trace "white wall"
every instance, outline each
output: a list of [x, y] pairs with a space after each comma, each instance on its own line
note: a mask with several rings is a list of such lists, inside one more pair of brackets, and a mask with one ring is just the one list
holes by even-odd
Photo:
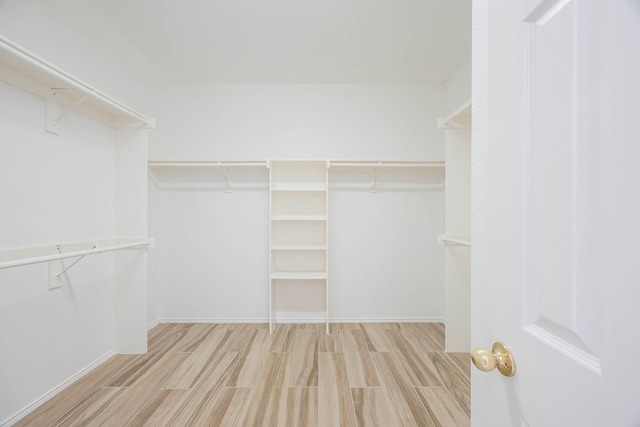
[[421, 159], [444, 160], [443, 132], [435, 128], [435, 121], [442, 113], [442, 88], [438, 85], [185, 85], [172, 87], [162, 95], [158, 116], [158, 128], [150, 148], [150, 159], [307, 159], [326, 158]]
[[[445, 234], [465, 236], [470, 235], [471, 171], [471, 129], [452, 129], [445, 130], [446, 157]], [[445, 350], [453, 352], [469, 352], [470, 345], [470, 247], [447, 245], [445, 249], [445, 322], [448, 330], [445, 339]], [[442, 88], [447, 117], [471, 98], [471, 59], [469, 58], [449, 78]]]
[[[148, 144], [148, 133], [146, 129], [134, 128], [121, 128], [116, 130], [116, 136], [114, 145], [115, 157], [115, 236], [122, 238], [146, 239], [148, 230], [147, 174]], [[148, 269], [146, 249], [137, 248], [129, 250], [120, 250], [115, 253], [115, 275], [113, 284], [115, 303], [115, 334], [116, 352], [130, 354], [142, 354], [147, 352], [147, 283]]]
[[345, 189], [334, 189], [330, 191], [329, 221], [329, 260], [331, 317], [341, 320], [416, 320], [441, 321], [444, 317], [444, 271], [442, 249], [437, 243], [437, 235], [442, 233], [444, 228], [443, 206], [444, 198], [442, 190], [398, 191], [380, 191], [374, 194], [366, 190], [352, 191]]
[[[218, 86], [180, 86], [172, 88], [162, 98], [158, 131], [150, 148], [152, 159], [393, 159], [442, 160], [444, 156], [443, 133], [435, 127], [437, 117], [442, 116], [442, 90], [440, 86], [260, 85], [222, 85]], [[442, 188], [434, 189], [425, 184], [417, 189], [402, 188], [371, 194], [368, 189], [334, 188], [330, 191], [329, 210], [330, 314], [333, 319], [441, 320], [444, 305], [442, 248], [436, 245], [436, 236], [444, 230]], [[162, 189], [158, 195], [157, 231], [159, 278], [159, 314], [162, 319], [254, 320], [263, 322], [268, 316], [268, 204], [267, 175], [253, 177], [255, 183], [230, 194], [206, 188]], [[304, 300], [314, 298], [319, 293], [310, 290], [299, 295], [303, 313], [290, 312], [288, 317], [313, 316], [315, 305]]]
[[50, 1], [46, 0], [1, 0], [0, 5], [0, 34], [25, 48], [108, 95], [148, 116], [153, 117], [155, 113], [156, 95], [167, 83], [164, 75], [133, 46], [105, 22], [96, 10], [81, 0]]
[[158, 295], [159, 291], [159, 266], [157, 236], [158, 238], [160, 215], [159, 204], [160, 194], [158, 188], [149, 180], [147, 185], [148, 191], [148, 205], [147, 209], [148, 213], [148, 229], [147, 234], [149, 238], [154, 239], [154, 244], [148, 250], [148, 275], [147, 298], [147, 325], [152, 326], [159, 320], [159, 299]]
[[[0, 81], [0, 184], [2, 199], [0, 210], [0, 250], [109, 238], [114, 234], [114, 130], [72, 112], [60, 123], [61, 133], [57, 137], [44, 132], [44, 100]], [[61, 288], [48, 291], [48, 267], [46, 263], [0, 270], [0, 396], [0, 423], [104, 355], [114, 349], [114, 305], [112, 284], [114, 271], [113, 254], [102, 254], [84, 258], [65, 274], [68, 279]]]
[[[115, 173], [114, 130], [73, 113], [63, 118], [59, 137], [44, 133], [44, 101], [0, 81], [0, 182], [3, 198], [0, 207], [0, 249], [34, 246], [113, 237], [115, 232]], [[47, 263], [0, 271], [0, 407], [0, 424], [5, 420], [114, 349], [114, 254], [107, 253], [84, 258], [68, 272], [70, 283], [59, 289], [47, 291]], [[162, 75], [81, 1], [71, 0], [62, 2], [5, 0], [0, 3], [0, 30], [1, 34], [89, 84], [145, 114], [152, 115], [157, 91], [164, 83]]]
[[165, 319], [243, 319], [264, 320], [267, 316], [268, 296], [268, 191], [236, 191], [230, 194], [219, 191], [162, 191], [159, 209], [161, 213], [158, 238], [160, 289], [160, 316]]
[[[446, 157], [447, 161], [446, 176], [445, 207], [445, 232], [449, 235], [469, 236], [471, 234], [470, 211], [471, 195], [471, 129], [446, 129]], [[445, 339], [445, 350], [452, 352], [470, 352], [470, 247], [447, 245], [445, 249], [445, 321], [447, 328]]]

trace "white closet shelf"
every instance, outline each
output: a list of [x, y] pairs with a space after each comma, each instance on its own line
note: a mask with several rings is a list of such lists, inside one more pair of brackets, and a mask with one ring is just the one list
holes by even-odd
[[274, 250], [326, 250], [328, 245], [322, 244], [275, 244], [277, 245], [272, 245], [271, 249]]
[[[242, 175], [249, 178], [267, 175], [269, 166], [268, 161], [250, 160], [152, 160], [148, 162], [149, 176], [158, 188], [188, 188], [221, 189], [228, 193], [236, 189], [268, 189], [268, 182], [256, 181], [237, 180], [233, 183], [235, 177]], [[222, 182], [211, 181], [217, 174], [221, 175]]]
[[281, 188], [276, 187], [272, 187], [272, 191], [277, 192], [326, 192], [327, 190], [326, 188], [312, 187], [279, 187]]
[[[279, 162], [283, 162], [276, 160], [150, 160], [148, 163], [149, 171], [161, 173], [188, 173], [194, 169], [198, 168], [204, 171], [215, 172], [220, 168], [236, 168], [239, 172], [245, 169], [258, 168], [265, 172], [270, 168], [272, 163]], [[416, 171], [434, 168], [445, 168], [445, 162], [438, 160], [434, 161], [424, 160], [332, 160], [326, 160], [328, 167], [340, 172], [343, 168], [351, 170], [358, 169], [365, 169], [369, 171], [374, 168], [403, 170], [408, 173], [411, 169]], [[279, 188], [275, 185], [274, 189], [284, 191], [301, 189], [307, 191], [317, 189], [306, 187], [302, 188], [288, 187]], [[308, 162], [312, 163], [317, 161], [310, 161], [300, 161], [300, 163]], [[322, 189], [317, 188], [318, 192]]]
[[468, 100], [457, 108], [446, 117], [438, 119], [438, 127], [446, 129], [449, 128], [462, 128], [466, 129], [471, 128], [472, 110], [472, 100]]
[[276, 272], [271, 274], [271, 279], [274, 280], [323, 280], [327, 279], [327, 272]]
[[328, 217], [325, 215], [277, 215], [270, 218], [274, 221], [325, 221]]
[[336, 160], [330, 162], [330, 175], [333, 175], [330, 184], [331, 188], [339, 188], [355, 190], [368, 190], [373, 193], [380, 191], [437, 189], [443, 189], [445, 170], [445, 162], [437, 160], [390, 160], [386, 161], [378, 160]]
[[374, 169], [379, 170], [383, 170], [387, 169], [394, 172], [413, 173], [420, 173], [432, 168], [440, 169], [445, 167], [445, 161], [431, 161], [423, 160], [419, 161], [397, 160], [330, 160], [329, 163], [330, 170], [333, 172], [351, 172], [359, 170], [369, 172]]
[[47, 131], [58, 134], [58, 121], [72, 111], [77, 111], [114, 127], [155, 127], [155, 120], [144, 116], [53, 65], [4, 37], [0, 36], [0, 79], [47, 99]]
[[438, 236], [438, 244], [451, 245], [471, 246], [471, 240], [470, 235], [448, 235], [444, 234]]
[[[306, 182], [285, 182], [274, 180], [270, 186], [261, 182], [256, 185], [256, 177], [267, 173], [275, 165], [285, 163], [295, 163], [299, 165], [325, 163], [330, 175], [349, 177], [349, 182], [334, 180], [331, 185], [335, 188], [345, 188], [378, 191], [379, 178], [388, 175], [392, 181], [387, 180], [379, 186], [382, 190], [405, 189], [443, 188], [442, 177], [444, 176], [445, 162], [440, 160], [367, 160], [314, 160], [289, 161], [277, 160], [152, 160], [148, 162], [149, 177], [158, 187], [163, 189], [182, 188], [223, 189], [227, 192], [232, 192], [234, 188], [240, 189], [244, 188], [243, 180], [237, 179], [232, 183], [234, 176], [244, 175], [253, 180], [248, 188], [255, 189], [270, 188], [272, 193], [319, 192], [328, 192], [327, 186]], [[221, 174], [223, 181], [214, 183], [205, 177]], [[355, 185], [351, 177], [370, 177], [371, 183], [360, 182], [357, 178]]]
[[263, 173], [266, 173], [269, 166], [268, 161], [264, 160], [255, 161], [249, 160], [160, 160], [149, 160], [148, 165], [150, 171], [161, 173], [189, 173], [199, 169], [204, 171], [215, 172], [222, 168], [232, 168], [237, 171], [250, 170], [258, 170]]
[[[126, 239], [106, 240], [100, 240], [35, 247], [6, 250], [0, 251], [0, 269], [22, 266], [84, 256], [100, 253], [125, 249], [141, 247], [147, 247], [151, 244], [150, 240], [145, 238], [135, 239]], [[91, 246], [91, 249], [73, 250], [66, 252], [57, 252], [64, 247], [80, 247], [82, 246]]]

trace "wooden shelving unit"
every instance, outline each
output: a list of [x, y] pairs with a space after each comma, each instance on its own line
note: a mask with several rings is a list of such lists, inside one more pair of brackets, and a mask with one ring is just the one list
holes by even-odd
[[305, 281], [321, 281], [325, 289], [325, 327], [329, 334], [328, 305], [328, 256], [327, 252], [328, 238], [327, 228], [328, 198], [328, 178], [327, 161], [272, 161], [270, 169], [270, 265], [269, 298], [270, 332], [274, 330], [277, 319], [277, 300], [278, 284], [284, 281], [301, 286], [305, 286]]

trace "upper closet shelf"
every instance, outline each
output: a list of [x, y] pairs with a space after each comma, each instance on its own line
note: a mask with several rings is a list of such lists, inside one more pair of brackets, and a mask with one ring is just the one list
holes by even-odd
[[269, 166], [269, 161], [224, 160], [200, 161], [167, 161], [164, 160], [160, 161], [148, 161], [149, 172], [160, 174], [170, 174], [168, 173], [187, 174], [218, 173], [223, 170], [230, 170], [236, 173], [266, 173]]
[[4, 37], [0, 36], [0, 79], [40, 96], [46, 99], [46, 131], [56, 134], [59, 132], [59, 121], [72, 111], [77, 111], [85, 115], [114, 127], [155, 127], [155, 120], [144, 116], [85, 83], [37, 56]]
[[398, 161], [394, 160], [388, 161], [364, 160], [331, 160], [329, 163], [330, 171], [337, 172], [353, 173], [359, 170], [367, 173], [373, 170], [378, 170], [382, 169], [398, 173], [421, 173], [428, 169], [444, 169], [445, 165], [445, 161]]
[[268, 161], [223, 160], [215, 161], [190, 161], [148, 161], [149, 176], [158, 188], [167, 189], [193, 188], [212, 189], [222, 189], [227, 193], [231, 193], [235, 189], [268, 189]]
[[447, 117], [438, 119], [438, 127], [446, 129], [449, 128], [468, 129], [471, 128], [472, 108], [472, 100], [468, 100], [456, 109], [450, 114]]
[[[264, 182], [260, 180], [260, 175], [266, 175], [270, 167], [282, 160], [153, 160], [148, 162], [149, 176], [159, 189], [183, 188], [223, 189], [227, 192], [231, 192], [235, 189], [269, 189], [268, 179]], [[379, 176], [384, 175], [397, 182], [384, 182], [380, 185], [388, 189], [414, 186], [422, 188], [426, 185], [430, 187], [441, 187], [445, 165], [445, 161], [415, 160], [408, 161], [400, 160], [318, 160], [325, 162], [330, 175], [337, 175], [332, 182], [333, 187], [344, 187], [343, 182], [346, 178], [346, 187], [352, 188], [361, 184], [362, 188], [372, 188], [374, 193], [378, 190]], [[292, 185], [280, 183], [273, 186], [275, 192], [297, 191], [325, 191], [324, 187]], [[313, 161], [299, 160], [300, 165]], [[368, 182], [360, 182], [363, 178]]]
[[445, 161], [403, 161], [395, 160], [383, 161], [361, 160], [330, 161], [329, 169], [331, 177], [330, 186], [335, 189], [360, 190], [368, 190], [373, 193], [377, 193], [380, 189], [384, 191], [438, 189], [443, 189], [445, 165]]
[[[268, 169], [275, 160], [176, 160], [150, 160], [148, 163], [150, 171], [158, 173], [197, 173], [216, 172], [221, 168], [232, 168], [239, 171], [252, 172], [259, 169], [264, 172]], [[368, 171], [375, 168], [394, 169], [398, 170], [403, 169], [406, 173], [410, 170], [414, 170], [438, 168], [444, 168], [445, 164], [444, 161], [429, 161], [375, 160], [327, 160], [327, 166], [335, 171], [346, 169], [352, 170], [357, 169], [365, 169]]]

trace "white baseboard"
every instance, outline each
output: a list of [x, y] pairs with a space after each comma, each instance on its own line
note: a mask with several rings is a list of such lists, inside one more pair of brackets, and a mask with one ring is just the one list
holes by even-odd
[[160, 322], [160, 319], [156, 319], [156, 320], [149, 324], [148, 323], [147, 332], [156, 326], [158, 326]]
[[0, 427], [10, 426], [19, 421], [38, 407], [72, 384], [82, 377], [101, 365], [117, 353], [113, 350], [110, 351], [85, 367], [72, 376], [37, 399], [15, 414], [0, 423]]
[[[328, 323], [444, 323], [444, 319], [437, 317], [395, 317], [391, 318], [330, 318]], [[222, 324], [237, 323], [268, 323], [270, 319], [264, 318], [160, 318], [157, 323], [218, 323]], [[277, 318], [277, 323], [323, 323], [325, 318], [308, 318], [296, 317], [298, 318]]]

